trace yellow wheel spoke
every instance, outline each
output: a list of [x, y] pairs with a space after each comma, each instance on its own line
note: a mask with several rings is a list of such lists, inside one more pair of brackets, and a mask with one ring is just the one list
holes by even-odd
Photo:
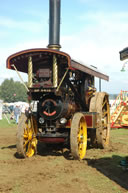
[[24, 149], [28, 143], [29, 143], [29, 139], [25, 141], [24, 144]]
[[26, 152], [26, 156], [29, 157], [30, 157], [35, 153], [36, 149], [37, 142], [35, 130], [37, 133], [37, 130], [36, 121], [34, 126], [34, 120], [32, 116], [28, 121], [28, 124], [26, 126], [28, 137], [28, 141], [25, 142], [27, 143], [25, 143], [27, 147]]
[[102, 109], [105, 105], [106, 103], [107, 105], [107, 100], [106, 98], [102, 105]]
[[83, 148], [83, 144], [81, 142], [79, 145], [79, 150], [82, 150]]
[[79, 141], [78, 148], [79, 154], [81, 159], [83, 159], [84, 155], [85, 157], [86, 151], [86, 144], [88, 144], [84, 142], [87, 140], [86, 136], [87, 138], [86, 134], [87, 134], [86, 128], [87, 129], [85, 126], [85, 122], [83, 119], [80, 123], [79, 136]]
[[28, 135], [26, 134], [25, 133], [23, 137], [24, 139], [28, 138]]
[[108, 113], [107, 111], [103, 113], [104, 118]]

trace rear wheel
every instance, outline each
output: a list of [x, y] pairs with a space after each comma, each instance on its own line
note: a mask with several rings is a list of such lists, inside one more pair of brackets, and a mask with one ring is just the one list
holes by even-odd
[[37, 131], [37, 125], [36, 120], [33, 115], [31, 115], [28, 117], [25, 116], [27, 115], [22, 114], [21, 118], [18, 125], [17, 138], [17, 152], [19, 156], [23, 158], [28, 157], [32, 157], [35, 153], [36, 155], [37, 147], [37, 141], [36, 137]]
[[89, 111], [92, 112], [97, 112], [97, 125], [96, 132], [93, 132], [93, 135], [91, 135], [91, 140], [93, 145], [98, 145], [98, 147], [105, 148], [107, 148], [109, 146], [110, 128], [110, 114], [109, 103], [108, 94], [104, 92], [97, 92], [94, 97], [93, 96], [90, 102], [90, 107]]
[[71, 126], [70, 141], [71, 151], [72, 154], [75, 159], [84, 159], [86, 155], [87, 143], [87, 127], [84, 115], [81, 113], [76, 113], [73, 117], [72, 121]]

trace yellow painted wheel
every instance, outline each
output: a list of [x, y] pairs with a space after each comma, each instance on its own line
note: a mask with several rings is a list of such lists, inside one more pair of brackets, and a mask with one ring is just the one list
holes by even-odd
[[32, 157], [35, 153], [36, 155], [37, 147], [37, 141], [36, 137], [37, 131], [37, 125], [36, 120], [32, 114], [29, 118], [27, 117], [23, 114], [21, 117], [21, 118], [18, 125], [17, 138], [17, 152], [19, 155], [19, 156], [24, 158], [27, 157]]
[[70, 140], [70, 144], [72, 156], [76, 159], [84, 159], [86, 155], [87, 143], [87, 127], [84, 115], [81, 113], [76, 113], [73, 117], [71, 125]]
[[106, 148], [109, 146], [110, 130], [110, 114], [109, 101], [108, 94], [104, 92], [97, 92], [94, 97], [93, 96], [90, 102], [90, 106], [89, 111], [92, 112], [97, 112], [97, 126], [96, 131], [94, 134], [93, 132], [92, 141], [94, 145], [96, 144], [99, 146], [97, 147]]

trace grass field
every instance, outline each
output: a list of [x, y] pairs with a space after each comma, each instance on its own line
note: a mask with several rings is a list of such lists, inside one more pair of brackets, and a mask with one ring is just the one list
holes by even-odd
[[38, 153], [36, 156], [26, 159], [19, 159], [16, 155], [16, 138], [17, 126], [14, 120], [10, 120], [10, 125], [4, 116], [2, 121], [0, 120], [0, 182], [0, 193], [43, 193], [41, 192], [48, 193], [79, 193], [77, 192], [86, 193], [128, 193], [128, 172], [125, 167], [120, 166], [120, 161], [124, 160], [128, 154], [128, 130], [124, 129], [117, 129], [111, 130], [110, 135], [111, 142], [110, 143], [110, 147], [107, 149], [99, 149], [88, 147], [86, 159], [82, 161], [74, 160], [71, 159], [70, 152], [68, 149], [58, 147], [54, 149], [46, 146], [42, 146], [38, 149]]
[[10, 114], [3, 114], [2, 116], [2, 120], [0, 120], [0, 128], [5, 128], [10, 127], [8, 128], [12, 127], [11, 128], [16, 126], [15, 120], [11, 120], [10, 118]]

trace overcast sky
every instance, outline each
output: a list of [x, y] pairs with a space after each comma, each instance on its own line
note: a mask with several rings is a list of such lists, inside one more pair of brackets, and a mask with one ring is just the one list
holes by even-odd
[[[84, 64], [96, 66], [100, 70], [108, 75], [110, 79], [109, 82], [102, 81], [102, 91], [105, 91], [109, 93], [119, 93], [121, 89], [124, 90], [128, 90], [128, 67], [126, 64], [126, 71], [122, 72], [120, 71], [125, 61], [120, 61], [119, 52], [126, 47], [128, 47], [128, 0], [61, 0], [61, 32], [60, 43], [62, 47], [61, 51], [67, 52], [73, 58]], [[0, 6], [0, 85], [4, 80], [4, 79], [13, 77], [14, 80], [19, 80], [16, 72], [6, 69], [6, 60], [8, 56], [14, 53], [25, 49], [36, 48], [46, 48], [48, 44], [49, 22], [49, 0], [24, 0], [20, 1], [14, 0], [7, 0], [5, 1], [1, 1]], [[27, 75], [22, 74], [24, 80], [27, 80]], [[98, 84], [96, 84], [96, 85], [98, 89]]]

